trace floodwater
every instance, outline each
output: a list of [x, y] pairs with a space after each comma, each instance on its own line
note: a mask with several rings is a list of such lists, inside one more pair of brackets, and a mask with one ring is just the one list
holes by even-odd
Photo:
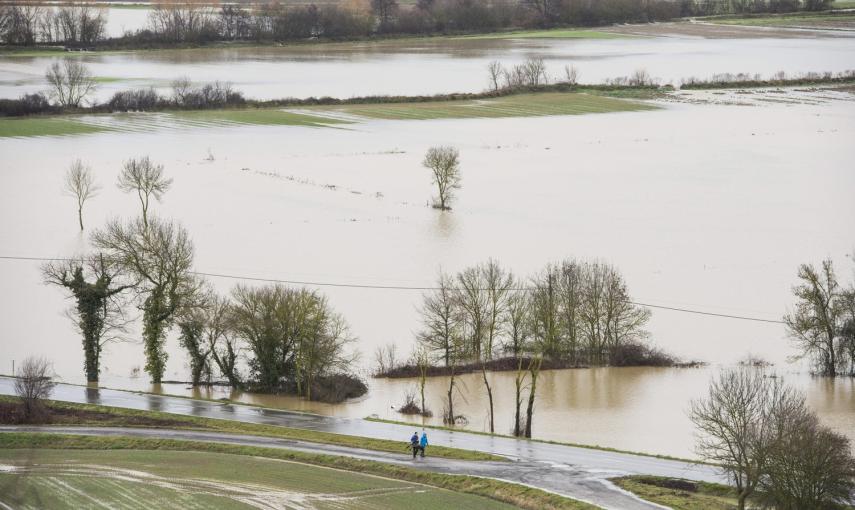
[[679, 84], [690, 77], [706, 78], [717, 73], [749, 73], [768, 77], [780, 71], [792, 74], [808, 72], [839, 72], [855, 68], [855, 33], [848, 37], [835, 33], [836, 37], [727, 39], [684, 37], [636, 37], [616, 39], [484, 39], [439, 38], [340, 44], [316, 44], [259, 48], [218, 48], [100, 54], [74, 54], [68, 57], [22, 57], [0, 58], [0, 97], [13, 97], [45, 89], [44, 70], [58, 58], [81, 58], [96, 76], [104, 78], [93, 99], [105, 100], [118, 90], [151, 86], [166, 93], [172, 80], [185, 75], [196, 82], [229, 81], [251, 98], [264, 99], [291, 97], [329, 96], [342, 98], [370, 95], [407, 95], [483, 91], [487, 86], [487, 64], [495, 59], [512, 66], [529, 58], [544, 58], [553, 80], [562, 77], [564, 65], [573, 64], [578, 70], [581, 83], [600, 83], [610, 78], [627, 76], [642, 68], [663, 83]]
[[[415, 121], [369, 121], [333, 128], [274, 126], [201, 126], [138, 132], [113, 132], [74, 137], [0, 139], [0, 255], [61, 257], [85, 250], [89, 231], [111, 217], [136, 215], [138, 203], [113, 185], [123, 160], [146, 153], [163, 164], [175, 183], [155, 212], [182, 221], [196, 242], [196, 270], [212, 273], [318, 282], [430, 286], [438, 270], [456, 271], [492, 257], [523, 276], [564, 257], [600, 258], [622, 269], [634, 298], [642, 302], [778, 320], [792, 304], [790, 292], [798, 264], [832, 256], [842, 277], [853, 275], [854, 172], [855, 101], [850, 93], [826, 93], [804, 101], [759, 101], [754, 105], [665, 103], [655, 111], [560, 117]], [[711, 362], [706, 369], [601, 369], [546, 372], [539, 386], [535, 437], [691, 456], [692, 432], [685, 415], [689, 400], [702, 394], [712, 373], [752, 353], [774, 363], [777, 372], [804, 390], [824, 421], [855, 439], [855, 390], [852, 379], [811, 379], [803, 364], [786, 362], [793, 352], [780, 325], [655, 310], [649, 328], [652, 342], [681, 357]], [[12, 361], [33, 354], [49, 356], [63, 381], [81, 382], [83, 361], [80, 341], [63, 311], [70, 303], [59, 290], [41, 284], [37, 262], [0, 260], [0, 372], [10, 373]], [[363, 374], [369, 372], [375, 347], [394, 342], [405, 358], [418, 328], [419, 292], [321, 287], [357, 335]], [[400, 418], [394, 410], [414, 381], [370, 380], [371, 390], [361, 401], [331, 406], [278, 397], [233, 395], [240, 400], [338, 415]], [[450, 143], [460, 148], [464, 181], [454, 211], [441, 213], [428, 207], [431, 180], [419, 163], [427, 147]], [[145, 377], [131, 378], [132, 369], [143, 365], [142, 345], [134, 341], [110, 346], [104, 356], [104, 386], [189, 393], [182, 384], [150, 389]], [[85, 208], [86, 236], [77, 232], [75, 202], [60, 193], [62, 173], [77, 156], [90, 163], [103, 190]], [[459, 406], [473, 429], [484, 430], [486, 414], [480, 380], [467, 375]], [[497, 432], [510, 431], [512, 375], [491, 374], [497, 389]], [[174, 338], [169, 338], [167, 379], [187, 379], [187, 361]], [[435, 379], [428, 386], [429, 406], [439, 415], [446, 381]], [[236, 280], [211, 278], [218, 289], [227, 292]]]

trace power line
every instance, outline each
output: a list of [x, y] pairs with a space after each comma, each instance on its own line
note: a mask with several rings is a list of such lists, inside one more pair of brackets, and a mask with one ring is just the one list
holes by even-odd
[[[343, 288], [380, 290], [415, 291], [425, 291], [440, 290], [440, 287], [366, 284], [356, 284], [332, 282], [324, 282], [267, 278], [196, 271], [189, 271], [194, 275], [237, 280], [309, 286]], [[723, 318], [775, 324], [785, 324], [785, 321], [748, 316], [719, 313], [700, 310], [660, 305], [636, 301], [628, 301], [634, 305], [649, 308]], [[1, 260], [44, 261], [67, 261], [78, 260], [71, 258], [58, 258], [15, 256], [0, 256]], [[532, 287], [511, 288], [510, 290], [529, 291], [536, 290]]]

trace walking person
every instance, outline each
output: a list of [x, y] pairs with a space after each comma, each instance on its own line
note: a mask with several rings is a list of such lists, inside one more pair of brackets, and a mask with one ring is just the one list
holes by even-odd
[[410, 446], [412, 450], [413, 455], [413, 459], [415, 459], [418, 452], [420, 448], [420, 442], [419, 437], [417, 432], [414, 432], [413, 436], [410, 439]]
[[425, 431], [423, 431], [421, 437], [419, 445], [421, 458], [425, 458], [425, 450], [429, 443], [428, 444], [428, 439]]

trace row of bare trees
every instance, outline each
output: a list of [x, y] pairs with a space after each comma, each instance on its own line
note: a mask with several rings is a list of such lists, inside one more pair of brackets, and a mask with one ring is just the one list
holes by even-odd
[[[116, 183], [123, 192], [137, 196], [142, 214], [131, 221], [111, 220], [91, 235], [95, 253], [45, 264], [42, 269], [46, 282], [64, 288], [77, 305], [70, 313], [82, 336], [85, 358], [84, 367], [88, 382], [98, 382], [102, 349], [107, 343], [124, 337], [128, 327], [127, 310], [133, 304], [142, 312], [142, 335], [146, 361], [145, 370], [156, 384], [163, 380], [168, 355], [164, 347], [170, 330], [177, 326], [180, 342], [189, 355], [193, 384], [211, 382], [215, 368], [231, 385], [250, 387], [265, 391], [290, 391], [313, 399], [319, 388], [327, 397], [336, 391], [325, 378], [340, 376], [335, 382], [364, 393], [364, 386], [352, 377], [341, 378], [356, 358], [347, 352], [352, 339], [345, 320], [331, 308], [325, 297], [313, 291], [276, 286], [257, 288], [237, 286], [228, 298], [219, 296], [193, 270], [194, 248], [188, 232], [180, 224], [151, 215], [152, 201], [160, 201], [172, 184], [161, 166], [146, 156], [126, 161]], [[98, 190], [90, 169], [79, 160], [73, 163], [66, 177], [66, 191], [77, 198], [79, 224], [82, 231], [82, 206]], [[239, 371], [243, 362], [251, 372], [244, 378]]]
[[83, 3], [78, 5], [65, 5], [56, 7], [36, 5], [14, 4], [0, 5], [0, 43], [25, 46], [39, 43], [94, 44], [104, 38], [107, 20], [106, 9]]
[[[647, 336], [644, 327], [650, 316], [649, 310], [633, 304], [622, 276], [614, 267], [606, 263], [570, 260], [548, 265], [539, 273], [529, 278], [519, 278], [493, 260], [469, 268], [454, 275], [441, 273], [435, 289], [425, 294], [420, 310], [424, 326], [417, 339], [431, 355], [431, 361], [448, 368], [449, 382], [444, 419], [451, 424], [455, 422], [454, 402], [457, 368], [463, 364], [476, 364], [480, 370], [490, 409], [490, 431], [495, 431], [492, 390], [486, 372], [491, 361], [509, 357], [515, 360], [516, 386], [515, 434], [530, 436], [537, 378], [544, 359], [569, 365], [589, 364], [598, 365], [609, 364], [624, 347], [636, 345]], [[521, 413], [525, 389], [529, 390], [525, 420]]]
[[719, 466], [735, 486], [738, 496], [738, 509], [745, 510], [750, 497], [754, 507], [773, 508], [788, 510], [835, 508], [849, 503], [855, 488], [855, 463], [848, 438], [820, 424], [816, 416], [806, 404], [804, 395], [785, 384], [781, 378], [757, 368], [741, 367], [724, 371], [711, 382], [708, 396], [692, 403], [690, 415], [699, 432], [698, 453], [705, 459]]
[[799, 283], [792, 288], [796, 301], [794, 309], [784, 317], [788, 334], [800, 352], [800, 357], [806, 357], [812, 361], [817, 372], [823, 375], [834, 376], [840, 374], [855, 375], [855, 278], [846, 286], [840, 282], [830, 259], [825, 259], [819, 267], [809, 264], [803, 264], [798, 269]]

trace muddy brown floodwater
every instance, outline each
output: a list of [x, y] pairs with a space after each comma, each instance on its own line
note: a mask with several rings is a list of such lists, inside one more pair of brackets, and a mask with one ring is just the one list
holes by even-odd
[[[197, 271], [300, 281], [430, 286], [440, 268], [451, 272], [492, 257], [523, 276], [564, 257], [600, 258], [623, 271], [633, 297], [642, 302], [777, 320], [793, 305], [790, 293], [798, 265], [831, 256], [843, 278], [852, 276], [855, 220], [853, 157], [855, 153], [855, 103], [850, 92], [824, 92], [806, 95], [792, 92], [740, 99], [744, 94], [709, 93], [662, 103], [660, 110], [594, 115], [532, 118], [360, 122], [336, 128], [274, 126], [186, 125], [78, 136], [0, 139], [0, 255], [65, 256], [87, 250], [88, 233], [108, 218], [136, 214], [137, 203], [113, 186], [123, 160], [148, 153], [164, 166], [175, 183], [155, 212], [181, 221], [193, 234]], [[824, 422], [855, 439], [855, 391], [852, 380], [811, 378], [804, 364], [787, 362], [794, 353], [780, 324], [741, 321], [656, 310], [649, 325], [651, 342], [681, 357], [710, 362], [704, 369], [596, 369], [547, 372], [539, 385], [535, 437], [691, 456], [692, 431], [685, 414], [689, 401], [701, 394], [715, 371], [753, 353], [775, 364], [774, 370], [804, 391]], [[416, 55], [310, 58], [304, 63], [264, 57], [249, 61], [172, 62], [134, 55], [95, 57], [98, 73], [138, 73], [169, 78], [179, 69], [247, 81], [278, 96], [313, 81], [328, 90], [386, 91], [382, 83], [397, 81], [378, 72], [388, 64], [402, 65], [401, 81], [425, 79], [424, 89], [475, 87], [481, 76], [456, 73], [473, 62], [427, 52], [433, 70], [408, 73], [426, 62]], [[589, 49], [590, 62], [625, 62], [608, 72], [644, 61], [685, 72], [730, 60], [729, 72], [741, 70], [731, 53], [741, 47], [773, 70], [786, 58], [799, 70], [826, 70], [830, 64], [852, 66], [853, 42], [844, 39], [788, 42], [772, 39], [747, 47], [731, 40], [714, 47], [707, 40], [530, 43], [506, 48], [504, 55], [519, 59], [531, 52]], [[49, 356], [62, 380], [81, 382], [83, 362], [79, 339], [63, 312], [70, 304], [58, 289], [42, 285], [37, 262], [0, 260], [0, 372], [10, 373], [12, 362], [33, 354]], [[367, 376], [375, 347], [394, 342], [406, 357], [418, 327], [419, 292], [322, 287], [334, 307], [348, 319], [362, 355], [360, 366]], [[234, 394], [233, 399], [337, 415], [401, 418], [393, 409], [414, 386], [413, 381], [370, 380], [370, 393], [360, 401], [331, 406], [278, 397]], [[460, 148], [464, 182], [455, 210], [443, 214], [426, 206], [431, 193], [430, 178], [419, 163], [427, 147], [450, 143]], [[183, 384], [151, 388], [144, 377], [130, 377], [143, 363], [142, 348], [134, 331], [129, 342], [110, 345], [104, 356], [104, 386], [192, 394]], [[88, 161], [103, 189], [85, 208], [86, 236], [78, 234], [73, 200], [60, 194], [62, 174], [74, 157]], [[476, 431], [487, 425], [482, 387], [476, 376], [467, 376], [459, 407]], [[497, 432], [510, 431], [511, 374], [491, 374], [497, 389]], [[167, 379], [187, 379], [187, 359], [170, 336]], [[429, 406], [439, 415], [446, 381], [434, 378], [428, 386]], [[15, 69], [40, 69], [45, 62], [15, 61]], [[351, 70], [352, 81], [330, 80], [340, 67]], [[218, 290], [228, 292], [235, 280], [211, 278]], [[314, 70], [311, 78], [291, 74], [291, 64]], [[425, 78], [442, 66], [449, 74]], [[0, 73], [9, 73], [9, 60], [3, 60]], [[710, 58], [696, 63], [698, 51]], [[231, 396], [217, 391], [207, 397]]]

